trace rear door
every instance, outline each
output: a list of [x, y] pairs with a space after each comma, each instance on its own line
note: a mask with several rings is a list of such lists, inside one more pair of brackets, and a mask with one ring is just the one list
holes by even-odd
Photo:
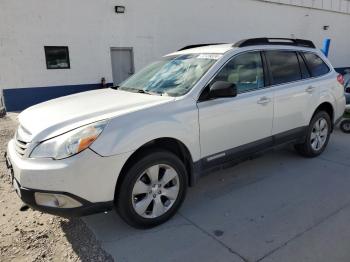
[[[315, 97], [317, 101], [317, 88], [312, 80], [310, 82], [310, 73], [307, 68], [303, 59], [298, 52], [286, 50], [275, 50], [271, 51], [266, 51], [265, 53], [268, 63], [270, 74], [272, 87], [274, 91], [274, 116], [272, 134], [276, 136], [277, 139], [288, 140], [303, 133], [305, 125], [308, 125], [307, 120], [312, 103], [315, 103]], [[280, 143], [284, 141], [276, 141]]]

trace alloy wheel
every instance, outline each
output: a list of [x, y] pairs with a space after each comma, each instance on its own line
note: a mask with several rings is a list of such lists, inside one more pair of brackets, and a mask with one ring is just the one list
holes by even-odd
[[155, 218], [163, 215], [172, 207], [178, 196], [179, 192], [179, 177], [175, 169], [168, 165], [162, 164], [158, 164], [150, 167], [143, 171], [135, 182], [132, 192], [132, 202], [135, 212], [143, 218]]
[[328, 124], [326, 119], [322, 117], [315, 122], [311, 132], [311, 135], [310, 140], [311, 146], [314, 151], [318, 151], [322, 149], [326, 142], [328, 137], [328, 133], [329, 129]]

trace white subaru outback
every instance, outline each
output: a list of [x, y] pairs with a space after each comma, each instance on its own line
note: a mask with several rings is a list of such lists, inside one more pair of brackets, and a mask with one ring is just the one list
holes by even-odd
[[9, 142], [6, 157], [14, 186], [20, 198], [34, 209], [63, 216], [85, 215], [109, 210], [115, 206], [121, 217], [132, 226], [143, 228], [155, 226], [168, 220], [179, 208], [185, 197], [187, 187], [195, 184], [200, 175], [220, 166], [228, 166], [248, 158], [252, 155], [281, 144], [294, 143], [297, 151], [307, 157], [316, 157], [324, 151], [334, 126], [343, 113], [345, 106], [344, 88], [339, 77], [326, 57], [309, 40], [259, 38], [240, 41], [235, 44], [205, 45], [191, 46], [166, 56], [137, 73], [116, 87], [77, 94], [60, 98], [30, 107], [19, 115], [19, 126], [14, 138]]

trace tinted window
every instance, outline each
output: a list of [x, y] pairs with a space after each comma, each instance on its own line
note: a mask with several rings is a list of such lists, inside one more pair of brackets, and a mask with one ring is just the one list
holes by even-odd
[[249, 52], [237, 56], [227, 63], [216, 76], [211, 83], [218, 81], [226, 81], [236, 85], [238, 93], [242, 93], [258, 89], [264, 87], [264, 81], [262, 61], [260, 52]]
[[48, 69], [69, 69], [70, 67], [69, 54], [68, 47], [66, 46], [46, 46], [44, 47], [46, 60], [47, 68]]
[[266, 55], [269, 61], [272, 78], [272, 82], [274, 85], [291, 82], [296, 81], [301, 79], [301, 74], [298, 60], [297, 56], [295, 52], [285, 51], [266, 51]]
[[328, 73], [330, 70], [329, 68], [321, 58], [315, 54], [311, 53], [304, 53], [304, 56], [306, 60], [307, 65], [310, 71], [312, 76], [315, 77], [323, 75]]
[[306, 79], [311, 77], [311, 75], [306, 65], [303, 57], [299, 54], [298, 53], [298, 58], [301, 72], [303, 80], [304, 79]]

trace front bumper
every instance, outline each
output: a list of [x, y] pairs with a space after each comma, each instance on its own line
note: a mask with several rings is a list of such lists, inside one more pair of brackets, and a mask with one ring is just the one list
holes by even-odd
[[[48, 191], [31, 189], [22, 187], [14, 177], [13, 183], [16, 184], [15, 189], [22, 202], [34, 209], [40, 211], [47, 213], [64, 217], [71, 217], [84, 216], [97, 213], [108, 211], [113, 208], [113, 201], [102, 202], [98, 203], [92, 203], [86, 200], [72, 194], [64, 192]], [[38, 205], [35, 199], [35, 193], [39, 193], [38, 192], [42, 193], [53, 194], [57, 194], [67, 196], [81, 203], [81, 206], [74, 208], [61, 208], [53, 207]]]
[[[108, 157], [102, 157], [89, 149], [85, 150], [79, 154], [63, 160], [44, 159], [33, 159], [20, 157], [15, 150], [14, 142], [12, 139], [8, 145], [6, 157], [6, 162], [7, 166], [10, 170], [11, 178], [15, 188], [22, 201], [30, 206], [34, 209], [53, 214], [63, 216], [80, 216], [110, 210], [113, 205], [115, 191], [117, 179], [122, 167], [131, 153]], [[78, 207], [69, 208], [57, 207], [53, 207], [39, 204], [35, 197], [37, 192], [49, 195], [59, 195], [68, 199], [72, 199], [82, 204]]]

